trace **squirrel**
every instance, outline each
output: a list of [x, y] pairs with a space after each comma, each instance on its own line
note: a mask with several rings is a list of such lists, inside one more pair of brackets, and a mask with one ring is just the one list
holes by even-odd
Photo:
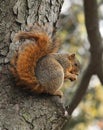
[[22, 86], [31, 90], [36, 93], [47, 93], [52, 95], [56, 95], [61, 97], [63, 96], [63, 92], [59, 89], [61, 88], [63, 84], [65, 79], [69, 79], [72, 81], [76, 80], [79, 70], [79, 62], [76, 57], [75, 54], [71, 54], [65, 53], [66, 54], [58, 53], [57, 54], [58, 46], [59, 44], [56, 42], [52, 42], [51, 38], [44, 32], [39, 30], [39, 32], [34, 30], [29, 30], [31, 31], [22, 31], [16, 34], [15, 39], [19, 41], [21, 40], [25, 40], [24, 43], [27, 43], [23, 45], [21, 45], [21, 47], [18, 51], [13, 57], [10, 62], [10, 70], [15, 78], [16, 80], [16, 85], [18, 86]]

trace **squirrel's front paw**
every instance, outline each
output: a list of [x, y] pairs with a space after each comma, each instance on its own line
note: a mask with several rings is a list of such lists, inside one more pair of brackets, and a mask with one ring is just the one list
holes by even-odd
[[71, 79], [69, 80], [73, 81], [77, 79], [77, 75], [76, 74], [68, 73], [65, 77], [65, 79]]
[[73, 74], [72, 75], [69, 79], [72, 81], [76, 80], [77, 79], [77, 75]]

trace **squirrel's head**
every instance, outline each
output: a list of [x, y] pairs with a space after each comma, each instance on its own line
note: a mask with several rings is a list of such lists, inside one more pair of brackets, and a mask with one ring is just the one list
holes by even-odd
[[66, 70], [66, 74], [65, 79], [70, 79], [72, 81], [76, 80], [78, 75], [79, 75], [80, 67], [80, 63], [78, 59], [76, 58], [75, 54], [72, 54], [68, 56], [69, 64], [68, 68]]

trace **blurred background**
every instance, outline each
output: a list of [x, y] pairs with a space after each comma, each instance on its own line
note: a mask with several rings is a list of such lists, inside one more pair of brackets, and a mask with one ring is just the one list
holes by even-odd
[[[82, 76], [82, 73], [85, 67], [87, 66], [90, 54], [89, 51], [90, 45], [87, 36], [87, 34], [85, 26], [84, 18], [83, 1], [81, 0], [64, 0], [64, 2], [61, 13], [59, 24], [60, 24], [59, 35], [62, 45], [61, 43], [61, 47], [60, 51], [63, 52], [75, 53], [81, 64], [81, 71], [77, 81], [72, 83], [70, 81], [66, 81], [66, 82], [64, 85], [63, 90], [65, 93], [65, 97], [67, 100], [65, 105], [68, 105], [71, 100], [72, 96], [74, 93], [77, 85]], [[103, 130], [103, 87], [100, 82], [97, 76], [95, 75], [93, 75], [89, 83], [88, 89], [85, 96], [84, 97], [77, 108], [75, 110], [73, 113], [71, 121], [68, 123], [64, 129], [65, 130]], [[99, 21], [99, 28], [102, 38], [103, 36], [103, 0], [98, 0], [98, 5]]]

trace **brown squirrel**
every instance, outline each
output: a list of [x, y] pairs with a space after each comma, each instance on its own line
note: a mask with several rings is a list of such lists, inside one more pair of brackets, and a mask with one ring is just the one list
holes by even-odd
[[65, 79], [69, 79], [72, 81], [76, 80], [78, 74], [79, 68], [79, 63], [77, 59], [74, 54], [69, 55], [68, 53], [64, 54], [56, 53], [58, 49], [58, 43], [53, 43], [52, 41], [46, 33], [41, 31], [38, 32], [34, 30], [26, 32], [27, 31], [20, 32], [16, 34], [16, 39], [19, 40], [25, 40], [24, 44], [25, 43], [27, 42], [27, 44], [23, 45], [16, 55], [13, 57], [10, 63], [11, 65], [10, 69], [13, 75], [16, 79], [16, 81], [17, 85], [25, 87], [37, 93], [48, 93], [52, 95], [57, 95], [61, 97], [63, 94], [61, 90], [59, 89], [62, 87], [64, 80]]

